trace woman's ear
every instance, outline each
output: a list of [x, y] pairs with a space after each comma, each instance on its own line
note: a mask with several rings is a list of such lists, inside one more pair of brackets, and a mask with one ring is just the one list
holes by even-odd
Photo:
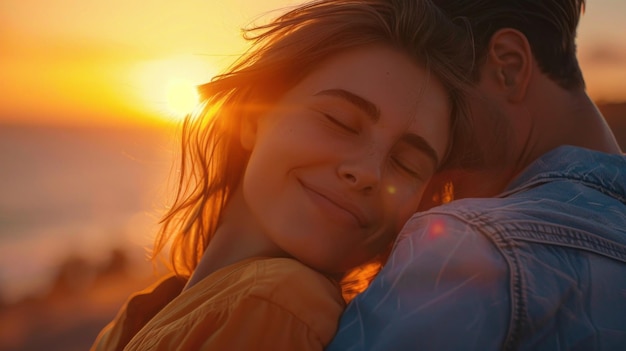
[[515, 103], [523, 100], [526, 94], [532, 75], [532, 71], [534, 59], [530, 46], [527, 39], [522, 33], [517, 30], [509, 28], [505, 28], [495, 32], [492, 36], [489, 45], [487, 55], [487, 63], [491, 65], [493, 69], [495, 79], [500, 90], [506, 97], [509, 102]]

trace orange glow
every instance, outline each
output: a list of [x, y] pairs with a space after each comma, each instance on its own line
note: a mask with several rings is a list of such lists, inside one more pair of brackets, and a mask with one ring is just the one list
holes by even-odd
[[0, 123], [68, 125], [99, 125], [120, 126], [138, 124], [160, 124], [178, 120], [192, 109], [196, 99], [192, 86], [208, 81], [212, 76], [226, 67], [248, 47], [239, 30], [254, 21], [262, 23], [273, 14], [257, 17], [267, 11], [300, 2], [295, 0], [273, 0], [245, 3], [192, 0], [181, 3], [162, 1], [137, 1], [130, 3], [119, 0], [104, 2], [94, 0], [72, 1], [62, 3], [33, 0], [8, 0], [0, 3], [0, 78]]
[[[51, 124], [99, 124], [118, 125], [171, 122], [188, 112], [193, 100], [190, 86], [205, 82], [228, 65], [248, 47], [239, 29], [253, 23], [261, 24], [276, 14], [273, 10], [297, 4], [304, 0], [278, 0], [227, 2], [192, 0], [181, 3], [162, 1], [135, 1], [130, 3], [119, 0], [104, 2], [94, 0], [72, 1], [62, 3], [33, 0], [8, 0], [0, 2], [0, 78], [0, 122]], [[626, 100], [626, 50], [622, 45], [626, 31], [626, 2], [596, 0], [588, 4], [579, 32], [579, 54], [589, 93], [594, 100], [613, 101]]]
[[450, 202], [455, 199], [454, 198], [454, 184], [451, 182], [446, 182], [444, 185], [442, 192], [442, 196], [441, 200], [442, 204], [445, 204]]
[[429, 228], [428, 233], [429, 238], [433, 239], [441, 235], [445, 232], [445, 222], [441, 220], [437, 220], [432, 223], [431, 224]]
[[[248, 48], [239, 30], [253, 23], [262, 24], [275, 15], [271, 10], [300, 3], [306, 0], [171, 1], [163, 0], [70, 0], [66, 1], [0, 0], [0, 123], [1, 173], [0, 210], [10, 221], [0, 220], [0, 309], [0, 349], [49, 350], [88, 349], [96, 335], [132, 292], [142, 289], [164, 272], [169, 244], [156, 268], [147, 261], [145, 249], [151, 247], [159, 216], [167, 201], [167, 186], [175, 182], [175, 170], [169, 168], [179, 146], [169, 128], [193, 108], [197, 98], [194, 86], [208, 81]], [[595, 0], [587, 2], [587, 10], [580, 23], [578, 53], [589, 93], [594, 100], [626, 101], [626, 0]], [[365, 288], [380, 267], [374, 263], [352, 273], [356, 283], [346, 295], [347, 299]], [[428, 229], [428, 238], [434, 240], [446, 234], [446, 221], [434, 221]], [[437, 193], [436, 202], [453, 200], [454, 189], [451, 185]], [[116, 248], [127, 250], [126, 261], [107, 256]], [[63, 279], [63, 267], [80, 276], [72, 280]], [[385, 189], [392, 195], [398, 190], [392, 186]], [[82, 265], [73, 260], [84, 256]], [[220, 106], [210, 106], [207, 115]]]
[[141, 62], [130, 68], [128, 73], [135, 89], [129, 93], [134, 94], [137, 103], [142, 105], [144, 109], [151, 111], [156, 115], [166, 120], [179, 121], [194, 109], [200, 100], [195, 86], [209, 81], [218, 71], [211, 63], [199, 57], [189, 56], [177, 56], [164, 59]]
[[343, 278], [345, 282], [349, 282], [349, 285], [344, 287], [343, 296], [346, 301], [350, 301], [359, 293], [365, 290], [369, 285], [371, 281], [380, 270], [382, 266], [378, 263], [367, 263], [351, 271]]

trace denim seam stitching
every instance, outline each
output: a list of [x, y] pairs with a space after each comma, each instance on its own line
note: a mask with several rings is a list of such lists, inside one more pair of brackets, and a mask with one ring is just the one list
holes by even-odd
[[503, 342], [503, 350], [515, 350], [519, 342], [524, 323], [524, 317], [526, 314], [526, 304], [524, 296], [523, 281], [523, 273], [517, 256], [515, 250], [516, 242], [502, 235], [498, 230], [487, 223], [482, 221], [480, 216], [465, 213], [464, 220], [473, 226], [476, 232], [481, 233], [493, 243], [503, 256], [509, 267], [510, 307], [510, 320], [506, 335]]
[[504, 192], [498, 195], [499, 198], [505, 198], [517, 193], [536, 187], [543, 184], [560, 181], [571, 182], [582, 184], [603, 194], [614, 198], [623, 203], [626, 203], [626, 196], [622, 193], [613, 190], [606, 187], [606, 185], [597, 183], [576, 174], [566, 176], [558, 172], [551, 172], [549, 173], [543, 173], [532, 178], [515, 188]]
[[515, 240], [539, 243], [551, 245], [562, 246], [589, 251], [624, 262], [626, 262], [626, 248], [618, 244], [598, 238], [591, 238], [583, 234], [565, 229], [562, 230], [565, 232], [554, 233], [539, 229], [531, 232], [526, 230], [515, 229], [509, 231], [508, 237]]

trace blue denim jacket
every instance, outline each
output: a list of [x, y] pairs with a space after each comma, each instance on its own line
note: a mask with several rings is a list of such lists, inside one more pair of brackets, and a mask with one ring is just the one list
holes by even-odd
[[626, 157], [606, 154], [564, 145], [552, 151], [534, 162], [496, 198], [459, 200], [413, 216], [400, 233], [389, 261], [367, 290], [350, 303], [341, 320], [339, 330], [327, 351], [366, 350], [626, 350]]

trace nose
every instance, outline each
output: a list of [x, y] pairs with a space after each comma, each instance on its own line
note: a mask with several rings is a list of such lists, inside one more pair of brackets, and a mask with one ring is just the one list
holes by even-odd
[[338, 171], [340, 178], [352, 188], [367, 193], [369, 193], [375, 190], [380, 184], [382, 169], [380, 160], [372, 154], [365, 157], [357, 159], [346, 160], [340, 164]]

